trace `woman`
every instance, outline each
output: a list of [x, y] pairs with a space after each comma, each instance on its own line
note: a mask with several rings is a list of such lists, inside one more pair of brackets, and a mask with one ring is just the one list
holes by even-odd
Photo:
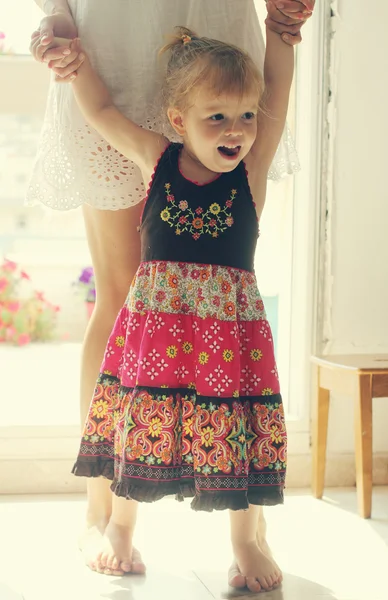
[[[145, 192], [139, 171], [103, 140], [82, 118], [69, 87], [57, 85], [53, 80], [50, 89], [47, 110], [37, 159], [27, 198], [30, 205], [39, 202], [58, 210], [68, 210], [82, 205], [88, 242], [96, 279], [96, 305], [85, 336], [81, 368], [81, 422], [85, 421], [106, 343], [117, 313], [123, 303], [130, 283], [138, 266], [140, 252], [137, 228]], [[71, 38], [78, 35], [92, 62], [110, 90], [117, 106], [132, 120], [150, 129], [162, 129], [164, 124], [158, 110], [158, 94], [160, 79], [157, 51], [175, 24], [184, 25], [202, 33], [243, 47], [261, 64], [264, 56], [264, 46], [253, 0], [239, 0], [237, 12], [235, 0], [143, 0], [137, 3], [114, 0], [108, 4], [87, 0], [36, 0], [47, 15], [32, 36], [31, 51], [37, 60], [49, 63], [58, 80], [65, 82], [75, 75], [82, 59], [74, 52], [65, 51], [61, 48], [46, 50], [54, 35]], [[121, 568], [113, 571], [101, 564], [101, 538], [109, 520], [111, 509], [111, 494], [108, 480], [98, 478], [87, 481], [88, 503], [85, 532], [80, 543], [87, 563], [93, 569], [118, 574], [128, 571], [145, 572], [139, 553], [134, 553], [131, 565], [121, 564]], [[269, 2], [269, 27], [280, 34], [287, 43], [294, 44], [300, 41], [300, 28], [311, 13], [296, 0], [283, 0], [281, 12]], [[270, 175], [275, 179], [299, 169], [290, 135], [286, 132]], [[232, 585], [241, 587], [241, 575], [233, 568], [229, 579]], [[257, 533], [265, 542], [265, 524], [262, 514]], [[113, 547], [124, 540], [109, 540]], [[288, 31], [288, 42], [283, 36]]]

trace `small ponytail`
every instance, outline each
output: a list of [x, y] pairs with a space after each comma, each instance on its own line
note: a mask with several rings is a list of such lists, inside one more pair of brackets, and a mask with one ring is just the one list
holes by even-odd
[[177, 26], [175, 29], [175, 33], [169, 36], [170, 40], [167, 44], [160, 49], [159, 56], [169, 52], [173, 55], [176, 51], [180, 51], [192, 42], [200, 39], [194, 32], [187, 28], [182, 26]]
[[164, 108], [175, 107], [183, 110], [191, 104], [193, 98], [192, 91], [200, 85], [206, 85], [217, 96], [224, 92], [231, 92], [241, 96], [247, 92], [256, 92], [260, 100], [263, 90], [263, 78], [256, 66], [248, 54], [239, 48], [221, 41], [199, 36], [191, 30], [182, 26], [176, 27], [167, 44], [160, 50], [159, 55], [168, 55], [168, 61], [165, 81], [163, 87], [163, 100]]

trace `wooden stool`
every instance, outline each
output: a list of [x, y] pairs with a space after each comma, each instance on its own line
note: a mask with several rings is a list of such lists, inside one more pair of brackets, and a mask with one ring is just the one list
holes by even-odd
[[338, 356], [312, 357], [316, 377], [314, 405], [312, 449], [313, 463], [313, 476], [312, 483], [313, 495], [317, 498], [322, 498], [324, 483], [330, 396], [330, 392], [353, 396], [355, 403], [355, 444], [356, 478], [359, 512], [363, 518], [371, 517], [372, 486], [372, 398], [388, 397], [388, 355], [344, 355]]

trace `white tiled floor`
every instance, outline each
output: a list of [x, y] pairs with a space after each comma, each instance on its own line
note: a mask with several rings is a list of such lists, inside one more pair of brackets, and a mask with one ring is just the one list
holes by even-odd
[[[155, 505], [146, 505], [142, 508], [136, 540], [149, 566], [148, 577], [110, 578], [91, 573], [83, 564], [76, 543], [77, 533], [82, 523], [85, 499], [73, 496], [55, 497], [3, 497], [0, 501], [0, 600], [67, 600], [71, 598], [87, 600], [208, 600], [229, 597], [224, 575], [229, 562], [227, 515], [223, 513], [197, 514], [190, 511], [187, 503], [183, 505], [169, 499]], [[285, 580], [281, 590], [260, 595], [261, 600], [387, 600], [386, 570], [388, 563], [388, 488], [374, 488], [373, 520], [365, 521], [357, 516], [355, 490], [328, 490], [325, 502], [315, 501], [307, 492], [293, 493], [287, 497], [285, 507], [269, 508], [266, 512], [269, 523], [269, 537], [276, 556], [285, 573]]]

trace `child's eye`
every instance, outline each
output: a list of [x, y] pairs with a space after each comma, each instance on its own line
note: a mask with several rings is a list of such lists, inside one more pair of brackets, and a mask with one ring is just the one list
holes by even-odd
[[220, 112], [219, 114], [212, 115], [210, 118], [210, 120], [216, 121], [220, 121], [224, 119], [224, 114], [223, 116]]
[[243, 114], [242, 118], [246, 120], [250, 120], [254, 119], [256, 115], [252, 112], [248, 112]]

